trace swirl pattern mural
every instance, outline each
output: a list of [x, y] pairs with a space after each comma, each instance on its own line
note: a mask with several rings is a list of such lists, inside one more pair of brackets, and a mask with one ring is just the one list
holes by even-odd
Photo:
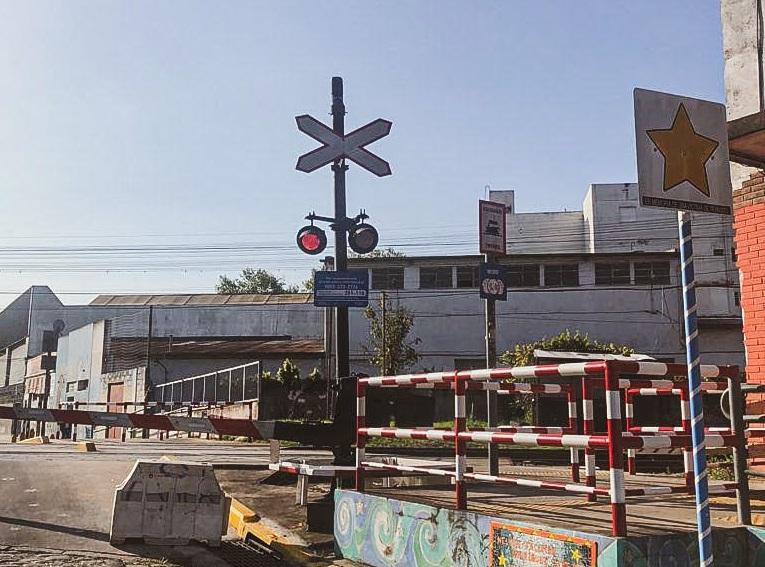
[[[509, 521], [469, 512], [462, 512], [346, 490], [335, 490], [335, 538], [338, 552], [344, 557], [378, 567], [409, 566], [440, 567], [484, 567], [489, 565], [489, 526], [492, 521]], [[548, 530], [565, 535], [589, 539], [597, 543], [597, 567], [698, 567], [698, 556], [695, 533], [670, 534], [648, 537], [614, 538], [565, 530]], [[714, 529], [713, 538], [716, 567], [765, 567], [765, 530], [758, 528]], [[513, 563], [512, 567], [527, 567], [523, 564]], [[553, 557], [549, 565], [558, 565]]]

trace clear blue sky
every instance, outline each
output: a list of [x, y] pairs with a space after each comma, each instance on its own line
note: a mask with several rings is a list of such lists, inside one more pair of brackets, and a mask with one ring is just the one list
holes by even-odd
[[[369, 147], [391, 162], [394, 175], [380, 180], [352, 165], [348, 176], [349, 212], [365, 206], [385, 243], [420, 243], [432, 233], [438, 242], [465, 242], [451, 251], [475, 252], [476, 202], [487, 186], [515, 189], [519, 211], [578, 209], [589, 183], [636, 181], [631, 89], [638, 86], [720, 101], [724, 95], [719, 1], [711, 0], [496, 2], [401, 1], [391, 2], [190, 1], [54, 2], [17, 0], [0, 3], [0, 247], [22, 251], [0, 251], [0, 292], [19, 291], [34, 283], [49, 285], [72, 303], [89, 297], [66, 292], [172, 292], [212, 290], [218, 274], [247, 265], [266, 267], [298, 283], [315, 263], [294, 247], [294, 235], [308, 210], [331, 214], [331, 171], [303, 174], [294, 170], [296, 157], [316, 144], [296, 130], [294, 116], [305, 112], [328, 121], [330, 77], [344, 76], [349, 129], [381, 116], [394, 122], [391, 136]], [[245, 252], [183, 252], [187, 245], [247, 245]], [[135, 253], [135, 246], [180, 246], [181, 252]], [[417, 249], [408, 253], [438, 253], [439, 249]], [[78, 249], [62, 255], [61, 246]]]

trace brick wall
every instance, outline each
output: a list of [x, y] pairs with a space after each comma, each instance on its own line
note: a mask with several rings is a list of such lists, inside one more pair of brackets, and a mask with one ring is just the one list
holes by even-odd
[[[765, 172], [759, 171], [750, 176], [733, 195], [734, 207], [734, 222], [737, 262], [740, 273], [741, 291], [741, 303], [744, 321], [744, 336], [747, 358], [746, 372], [748, 381], [765, 383]], [[765, 413], [765, 396], [748, 396], [747, 413]]]

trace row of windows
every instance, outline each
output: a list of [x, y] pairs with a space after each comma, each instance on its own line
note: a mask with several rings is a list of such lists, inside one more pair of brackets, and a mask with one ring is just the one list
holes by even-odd
[[[580, 285], [579, 264], [519, 264], [506, 266], [506, 284], [510, 287], [539, 287], [541, 283], [541, 273], [544, 269], [544, 287], [576, 287]], [[629, 285], [633, 282], [630, 262], [597, 262], [595, 266], [595, 284], [607, 286]], [[670, 285], [670, 263], [665, 261], [656, 262], [634, 262], [634, 285]], [[455, 287], [452, 266], [420, 267], [420, 289], [446, 289]], [[371, 288], [375, 290], [394, 289], [404, 289], [404, 268], [400, 267], [372, 268]], [[475, 266], [457, 266], [456, 271], [456, 288], [478, 288], [479, 268]]]

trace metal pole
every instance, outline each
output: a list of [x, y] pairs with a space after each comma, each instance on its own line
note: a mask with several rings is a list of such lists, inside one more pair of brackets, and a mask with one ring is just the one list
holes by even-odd
[[[492, 368], [496, 367], [496, 306], [494, 299], [485, 299], [485, 330], [486, 362], [487, 368]], [[487, 427], [492, 428], [497, 426], [497, 415], [498, 411], [497, 398], [497, 393], [493, 390], [488, 390], [486, 399], [487, 403]], [[499, 446], [489, 443], [487, 449], [489, 474], [495, 476], [499, 475]], [[494, 260], [494, 255], [485, 254], [485, 263], [492, 263]]]
[[730, 409], [730, 425], [735, 437], [735, 444], [733, 449], [734, 473], [737, 489], [736, 493], [738, 520], [741, 525], [752, 525], [750, 502], [749, 485], [747, 471], [747, 451], [745, 433], [745, 426], [743, 418], [744, 401], [740, 383], [738, 378], [728, 378], [728, 386]]
[[[152, 337], [153, 313], [153, 306], [149, 305], [148, 325], [146, 355], [146, 368], [144, 378], [144, 400], [148, 397], [147, 395], [151, 387], [151, 359]], [[149, 439], [149, 431], [145, 428], [141, 434], [144, 439]], [[163, 403], [164, 401], [164, 388], [163, 390]]]
[[683, 291], [684, 317], [691, 417], [691, 428], [693, 451], [694, 476], [700, 567], [706, 567], [713, 564], [713, 556], [707, 473], [707, 464], [705, 448], [703, 394], [700, 388], [701, 381], [697, 323], [695, 285], [692, 238], [692, 224], [690, 212], [678, 211], [681, 268]]
[[387, 358], [386, 326], [387, 321], [386, 296], [385, 291], [381, 291], [381, 300], [382, 322], [382, 346], [381, 350], [382, 362], [382, 375], [388, 375]]
[[355, 484], [355, 489], [360, 492], [364, 491], [363, 463], [365, 459], [365, 447], [366, 437], [360, 433], [360, 429], [366, 426], [365, 416], [366, 410], [366, 385], [357, 379], [356, 386], [356, 457]]
[[[344, 159], [336, 159], [331, 167], [334, 173], [334, 220], [333, 229], [335, 233], [335, 243], [336, 271], [347, 271], [346, 203], [345, 173], [348, 168]], [[349, 330], [348, 307], [336, 307], [336, 338], [337, 344], [336, 357], [337, 379], [350, 375], [349, 358]], [[338, 136], [344, 137], [344, 126], [345, 108], [343, 100], [343, 82], [341, 77], [332, 77], [332, 102], [333, 130]]]
[[152, 336], [153, 314], [153, 306], [149, 305], [148, 324], [147, 336], [146, 359], [146, 368], [144, 382], [144, 388], [147, 392], [150, 385], [150, 372], [151, 358]]
[[455, 411], [454, 424], [453, 429], [454, 433], [455, 453], [455, 507], [459, 510], [467, 510], [467, 493], [464, 477], [466, 466], [466, 442], [460, 438], [460, 434], [466, 431], [466, 419], [465, 404], [466, 382], [455, 372], [453, 384]]
[[623, 459], [621, 405], [619, 383], [619, 376], [611, 367], [610, 362], [605, 362], [603, 378], [606, 392], [608, 450], [609, 466], [610, 492], [612, 523], [612, 536], [617, 537], [625, 537], [627, 533], [624, 476], [624, 464]]

